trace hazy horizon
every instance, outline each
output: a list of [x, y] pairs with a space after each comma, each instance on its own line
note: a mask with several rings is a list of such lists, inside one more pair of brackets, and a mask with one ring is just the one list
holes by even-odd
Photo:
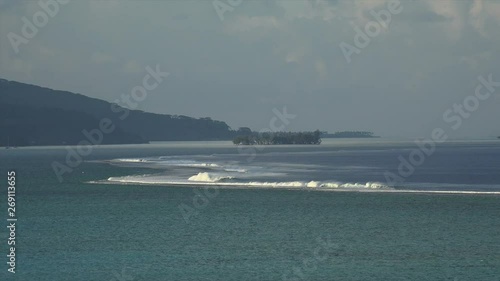
[[390, 23], [347, 59], [342, 50], [342, 43], [355, 46], [356, 29], [375, 21], [374, 15], [388, 9], [389, 1], [329, 1], [325, 0], [267, 1], [234, 1], [232, 6], [223, 0], [223, 6], [214, 6], [215, 1], [71, 1], [59, 5], [59, 10], [25, 43], [13, 47], [9, 33], [21, 36], [25, 18], [32, 23], [34, 14], [42, 10], [37, 1], [0, 1], [0, 78], [78, 93], [112, 102], [142, 83], [148, 65], [171, 74], [139, 104], [138, 109], [150, 112], [212, 118], [223, 121], [235, 129], [244, 125], [256, 130], [268, 127], [274, 111], [287, 107], [287, 112], [296, 116], [284, 129], [293, 131], [318, 129], [330, 131], [355, 130], [368, 130], [385, 137], [430, 137], [433, 128], [441, 127], [452, 137], [491, 137], [500, 135], [500, 128], [491, 121], [500, 119], [500, 90], [484, 101], [455, 129], [451, 129], [452, 122], [443, 122], [443, 114], [475, 93], [480, 77], [500, 81], [500, 2], [479, 0], [473, 1], [402, 1], [391, 17]]

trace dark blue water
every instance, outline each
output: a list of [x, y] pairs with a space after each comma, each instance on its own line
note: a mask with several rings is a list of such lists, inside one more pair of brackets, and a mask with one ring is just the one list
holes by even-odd
[[[412, 143], [385, 141], [375, 143], [339, 141], [312, 147], [266, 147], [250, 162], [232, 146], [224, 143], [186, 143], [133, 146], [113, 146], [97, 148], [60, 183], [52, 171], [52, 161], [65, 162], [65, 148], [22, 148], [0, 151], [0, 173], [6, 178], [7, 169], [15, 169], [17, 173], [17, 263], [15, 276], [7, 272], [7, 232], [4, 226], [0, 232], [4, 259], [0, 280], [500, 280], [500, 196], [492, 194], [451, 194], [364, 192], [324, 192], [311, 188], [290, 189], [262, 188], [220, 189], [184, 186], [87, 183], [115, 177], [146, 175], [176, 176], [199, 172], [200, 168], [159, 164], [155, 167], [131, 164], [117, 165], [102, 161], [116, 159], [158, 159], [163, 155], [167, 161], [184, 159], [231, 165], [231, 167], [263, 167], [274, 174], [257, 180], [301, 181], [384, 182], [384, 171], [397, 172], [398, 156], [413, 151]], [[500, 191], [500, 148], [496, 142], [456, 142], [442, 145], [397, 189], [467, 190]], [[0, 203], [6, 221], [6, 189]], [[203, 171], [210, 173], [214, 169], [205, 167]]]

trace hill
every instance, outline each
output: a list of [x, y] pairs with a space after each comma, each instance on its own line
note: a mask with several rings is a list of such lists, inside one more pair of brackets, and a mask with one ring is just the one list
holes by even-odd
[[190, 140], [228, 140], [235, 136], [235, 132], [224, 122], [213, 120], [209, 118], [194, 118], [186, 116], [166, 115], [150, 113], [137, 110], [130, 110], [105, 101], [65, 91], [60, 91], [22, 83], [0, 79], [0, 146], [5, 146], [9, 140], [11, 145], [49, 145], [76, 144], [84, 138], [81, 130], [90, 130], [99, 128], [99, 121], [108, 117], [117, 128], [103, 138], [103, 144], [117, 143], [144, 143], [150, 141]]
[[[81, 141], [86, 139], [81, 130], [91, 131], [96, 128], [98, 128], [99, 120], [85, 113], [52, 108], [42, 108], [20, 105], [16, 105], [0, 103], [0, 146], [59, 145], [64, 145], [77, 144]], [[111, 133], [102, 138], [101, 144], [146, 143], [144, 139], [137, 135], [125, 132], [121, 128], [117, 128]]]

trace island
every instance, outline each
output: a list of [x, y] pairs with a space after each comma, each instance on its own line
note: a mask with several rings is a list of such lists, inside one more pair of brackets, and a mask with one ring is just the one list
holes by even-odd
[[[246, 135], [240, 135], [233, 139], [233, 143], [237, 145], [273, 145], [296, 144], [306, 144], [308, 145], [315, 144], [317, 145], [321, 143], [321, 132], [317, 130], [313, 132], [267, 132], [259, 133], [246, 130]], [[239, 132], [245, 131], [240, 128]]]

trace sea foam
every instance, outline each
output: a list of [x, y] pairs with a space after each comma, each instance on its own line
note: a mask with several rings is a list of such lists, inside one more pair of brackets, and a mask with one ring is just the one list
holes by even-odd
[[381, 183], [372, 182], [362, 183], [323, 182], [321, 181], [285, 181], [281, 182], [277, 181], [273, 182], [259, 181], [249, 181], [245, 182], [237, 181], [230, 181], [235, 179], [231, 176], [204, 172], [201, 172], [186, 179], [174, 178], [173, 177], [157, 175], [144, 175], [117, 177], [112, 177], [108, 178], [107, 182], [133, 183], [140, 184], [169, 185], [212, 185], [232, 187], [247, 187], [251, 188], [255, 187], [270, 188], [312, 189], [324, 190], [333, 189], [388, 189], [386, 190], [393, 189]]
[[201, 172], [196, 175], [192, 176], [188, 178], [189, 181], [202, 182], [218, 182], [222, 180], [228, 179], [232, 179], [234, 177], [228, 176], [220, 176], [212, 174], [205, 172]]

